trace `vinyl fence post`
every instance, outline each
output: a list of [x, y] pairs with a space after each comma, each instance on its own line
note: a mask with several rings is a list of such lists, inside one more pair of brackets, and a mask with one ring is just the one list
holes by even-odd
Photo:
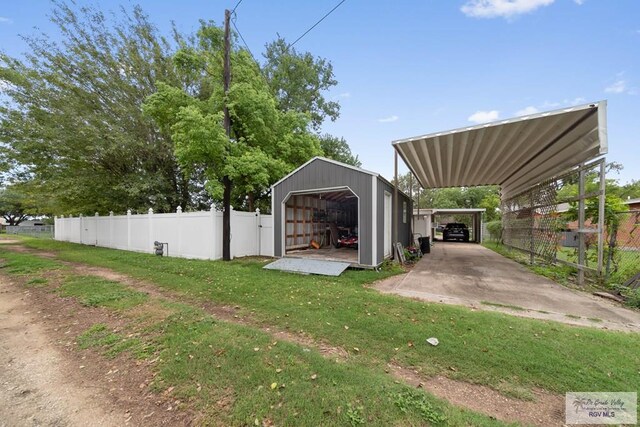
[[259, 256], [261, 255], [261, 222], [260, 209], [256, 208], [255, 212], [256, 212], [255, 216], [256, 220], [256, 243], [257, 241], [256, 255]]
[[129, 208], [127, 211], [127, 250], [130, 250], [131, 248], [131, 211]]
[[79, 243], [82, 244], [83, 244], [83, 216], [81, 213], [79, 216]]
[[210, 245], [211, 245], [210, 252], [210, 260], [216, 260], [217, 236], [217, 231], [216, 210], [214, 204], [211, 204], [210, 211], [210, 219], [212, 230]]
[[109, 245], [108, 247], [114, 248], [113, 239], [113, 215], [114, 217], [113, 211], [110, 211], [109, 214]]
[[182, 256], [182, 231], [181, 222], [182, 210], [181, 206], [178, 206], [176, 210], [177, 216], [177, 248], [176, 255], [178, 256]]
[[73, 223], [72, 218], [74, 217], [70, 213], [68, 222], [69, 230], [65, 232], [67, 233], [66, 241], [71, 242], [71, 229], [73, 225]]
[[230, 224], [231, 222], [230, 231], [230, 259], [233, 260], [235, 255], [234, 245], [233, 238], [233, 228], [234, 218], [236, 214], [233, 206], [230, 206]]
[[148, 237], [150, 242], [151, 248], [152, 253], [154, 253], [154, 248], [153, 241], [154, 243], [153, 230], [153, 209], [149, 207], [148, 214], [148, 231], [149, 233]]
[[99, 213], [97, 212], [95, 212], [94, 217], [95, 235], [95, 245], [97, 248], [98, 244], [98, 229]]
[[60, 220], [60, 230], [59, 239], [62, 240], [66, 240], [65, 238], [66, 234], [65, 219], [64, 215], [61, 215]]
[[58, 230], [58, 217], [56, 216], [54, 216], [54, 227], [53, 236], [54, 240], [58, 240], [56, 234]]

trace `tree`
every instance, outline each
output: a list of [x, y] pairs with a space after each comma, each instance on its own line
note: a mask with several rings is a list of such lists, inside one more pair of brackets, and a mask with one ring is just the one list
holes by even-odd
[[[177, 72], [191, 82], [186, 88], [158, 82], [158, 91], [147, 98], [142, 110], [175, 140], [175, 154], [182, 167], [189, 171], [200, 170], [205, 179], [205, 188], [214, 200], [220, 200], [223, 192], [233, 190], [241, 201], [246, 194], [249, 198], [249, 210], [256, 197], [266, 193], [270, 185], [298, 165], [321, 153], [318, 139], [308, 131], [309, 120], [306, 115], [293, 111], [281, 111], [258, 67], [247, 51], [235, 47], [231, 53], [232, 83], [228, 93], [224, 94], [222, 77], [223, 31], [212, 23], [202, 21], [196, 39], [191, 43], [184, 42], [174, 57]], [[226, 134], [223, 125], [223, 107], [226, 102], [233, 126], [230, 139]]]
[[362, 165], [357, 155], [353, 154], [345, 139], [336, 137], [329, 134], [325, 134], [320, 137], [320, 146], [325, 157], [345, 163], [353, 166], [360, 167]]
[[10, 186], [0, 190], [0, 214], [7, 222], [8, 226], [16, 226], [25, 220], [30, 216], [35, 214], [32, 203], [27, 194], [15, 186]]
[[631, 182], [624, 185], [620, 187], [619, 195], [623, 200], [630, 199], [640, 198], [640, 180], [632, 180]]
[[410, 176], [409, 172], [398, 177], [398, 185], [401, 190], [407, 193], [411, 192], [413, 195], [414, 206], [420, 205], [425, 208], [479, 208], [491, 209], [495, 214], [495, 210], [500, 204], [499, 190], [497, 186], [457, 187], [452, 188], [420, 189], [420, 185], [415, 178]]
[[488, 222], [498, 221], [501, 218], [499, 210], [501, 202], [499, 195], [494, 193], [489, 194], [485, 195], [478, 205], [477, 207], [486, 209], [485, 214], [485, 221]]
[[172, 211], [179, 205], [185, 208], [202, 206], [209, 201], [198, 181], [201, 170], [192, 170], [190, 176], [184, 174], [176, 161], [170, 136], [141, 113], [143, 100], [156, 91], [156, 81], [161, 80], [177, 86], [188, 85], [188, 81], [181, 81], [175, 73], [172, 60], [173, 48], [171, 43], [160, 35], [140, 8], [136, 7], [130, 12], [123, 10], [120, 21], [111, 24], [102, 12], [89, 7], [73, 8], [63, 2], [55, 2], [51, 19], [60, 33], [62, 41], [56, 42], [46, 35], [26, 38], [30, 49], [24, 61], [0, 54], [0, 80], [5, 81], [7, 101], [0, 110], [0, 135], [11, 148], [13, 159], [20, 164], [19, 170], [40, 183], [46, 192], [57, 200], [56, 213], [124, 211], [129, 208], [145, 211], [150, 207], [157, 211]]
[[293, 111], [308, 114], [311, 118], [311, 125], [317, 132], [326, 118], [335, 121], [339, 115], [340, 105], [335, 101], [327, 101], [322, 93], [337, 85], [337, 81], [334, 77], [332, 64], [325, 59], [315, 57], [309, 52], [299, 53], [282, 38], [278, 39], [266, 45], [266, 50], [264, 54], [265, 62], [263, 70], [272, 91], [277, 100], [279, 108], [285, 111]]

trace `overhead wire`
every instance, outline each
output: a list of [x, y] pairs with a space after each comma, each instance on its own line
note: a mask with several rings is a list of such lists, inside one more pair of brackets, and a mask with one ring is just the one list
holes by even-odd
[[258, 68], [259, 73], [265, 81], [266, 85], [270, 85], [269, 79], [268, 79], [258, 61], [252, 52], [242, 34], [237, 26], [235, 22], [238, 16], [234, 13], [231, 22], [236, 32], [242, 41], [246, 49], [256, 64]]
[[304, 37], [318, 25], [332, 13], [346, 1], [347, 0], [341, 0], [335, 7], [328, 12], [320, 19], [307, 30], [292, 43], [288, 45], [287, 49], [290, 49], [292, 47], [299, 41]]
[[231, 13], [235, 13], [235, 12], [238, 7], [242, 2], [244, 0], [239, 0], [234, 7], [231, 12]]

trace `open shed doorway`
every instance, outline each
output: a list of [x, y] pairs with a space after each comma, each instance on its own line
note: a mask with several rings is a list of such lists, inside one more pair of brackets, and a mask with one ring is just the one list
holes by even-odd
[[283, 244], [285, 256], [347, 262], [355, 265], [360, 264], [360, 248], [358, 240], [359, 222], [360, 213], [358, 196], [347, 187], [335, 189], [324, 189], [305, 192], [292, 193], [283, 203]]

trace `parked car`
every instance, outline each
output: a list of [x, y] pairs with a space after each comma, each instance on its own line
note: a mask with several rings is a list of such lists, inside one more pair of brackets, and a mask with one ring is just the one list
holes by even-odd
[[443, 241], [452, 240], [462, 240], [468, 243], [469, 239], [469, 229], [465, 224], [461, 223], [449, 223], [444, 227], [443, 234]]

